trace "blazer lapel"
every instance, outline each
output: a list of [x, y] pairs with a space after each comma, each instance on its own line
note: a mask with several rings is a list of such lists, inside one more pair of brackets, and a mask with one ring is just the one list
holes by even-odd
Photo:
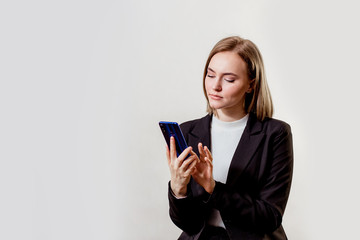
[[[211, 145], [210, 132], [210, 127], [211, 123], [212, 115], [207, 115], [199, 121], [196, 124], [188, 134], [188, 145], [193, 147], [193, 151], [199, 156], [198, 147], [197, 147], [199, 142], [200, 142], [204, 145], [202, 146], [206, 146], [210, 149]], [[192, 193], [194, 197], [200, 197], [207, 196], [207, 194], [203, 187], [198, 184], [197, 182], [192, 180], [191, 185]]]
[[231, 162], [227, 178], [227, 184], [231, 185], [235, 184], [236, 180], [240, 176], [251, 160], [254, 154], [258, 148], [260, 144], [263, 139], [264, 135], [261, 131], [262, 129], [262, 123], [258, 120], [254, 114], [249, 114], [249, 120], [237, 147]]
[[208, 147], [211, 152], [211, 146], [210, 127], [211, 123], [212, 115], [207, 115], [198, 122], [191, 132], [189, 132], [188, 139], [188, 144], [193, 147], [193, 149], [198, 155], [198, 148], [197, 146], [200, 141], [203, 145]]

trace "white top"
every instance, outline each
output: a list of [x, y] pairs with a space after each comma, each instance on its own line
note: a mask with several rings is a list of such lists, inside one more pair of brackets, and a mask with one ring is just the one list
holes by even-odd
[[[224, 122], [218, 119], [214, 116], [212, 117], [211, 134], [211, 148], [213, 159], [213, 174], [214, 180], [222, 183], [226, 183], [227, 178], [230, 165], [234, 154], [244, 130], [248, 120], [249, 116], [248, 114], [239, 120], [231, 122]], [[225, 226], [221, 218], [219, 210], [214, 209], [208, 220], [208, 224], [213, 226], [217, 226], [225, 228]]]

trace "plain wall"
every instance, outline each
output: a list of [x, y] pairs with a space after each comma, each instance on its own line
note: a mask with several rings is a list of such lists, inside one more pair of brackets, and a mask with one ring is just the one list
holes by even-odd
[[238, 35], [253, 40], [262, 52], [275, 107], [275, 117], [292, 125], [295, 156], [293, 184], [283, 223], [289, 239], [353, 239], [358, 236], [359, 196], [359, 121], [358, 104], [360, 36], [357, 26], [360, 21], [357, 1], [287, 1], [283, 0], [161, 1], [80, 1], [4, 1], [0, 5], [0, 239], [34, 239], [38, 240], [73, 239], [176, 239], [180, 232], [168, 216], [167, 187], [169, 176], [165, 155], [165, 144], [158, 126], [158, 121], [167, 120], [180, 122], [204, 116], [206, 104], [202, 91], [202, 74], [207, 55], [215, 43], [223, 37]]

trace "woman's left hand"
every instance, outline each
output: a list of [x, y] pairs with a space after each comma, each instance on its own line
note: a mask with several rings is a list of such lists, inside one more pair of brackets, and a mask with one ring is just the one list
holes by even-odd
[[213, 178], [213, 170], [212, 157], [211, 153], [207, 147], [203, 147], [202, 143], [198, 143], [198, 148], [200, 156], [200, 161], [196, 164], [196, 169], [192, 175], [192, 176], [196, 182], [202, 186], [205, 190], [206, 191], [211, 194], [213, 191], [215, 186], [215, 182]]

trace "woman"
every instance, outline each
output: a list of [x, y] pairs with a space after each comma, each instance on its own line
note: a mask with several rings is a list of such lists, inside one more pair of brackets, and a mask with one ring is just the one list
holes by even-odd
[[[203, 86], [208, 105], [208, 115], [200, 119], [187, 122], [181, 125], [182, 130], [189, 147], [176, 157], [175, 140], [171, 139], [167, 155], [171, 178], [169, 185], [169, 194], [170, 216], [172, 220], [183, 232], [179, 239], [287, 239], [281, 224], [291, 185], [293, 162], [292, 137], [290, 127], [287, 123], [272, 118], [273, 109], [271, 97], [266, 80], [261, 54], [255, 44], [248, 40], [236, 36], [223, 39], [217, 43], [211, 51], [205, 66], [203, 81]], [[191, 156], [185, 160], [190, 152]]]

